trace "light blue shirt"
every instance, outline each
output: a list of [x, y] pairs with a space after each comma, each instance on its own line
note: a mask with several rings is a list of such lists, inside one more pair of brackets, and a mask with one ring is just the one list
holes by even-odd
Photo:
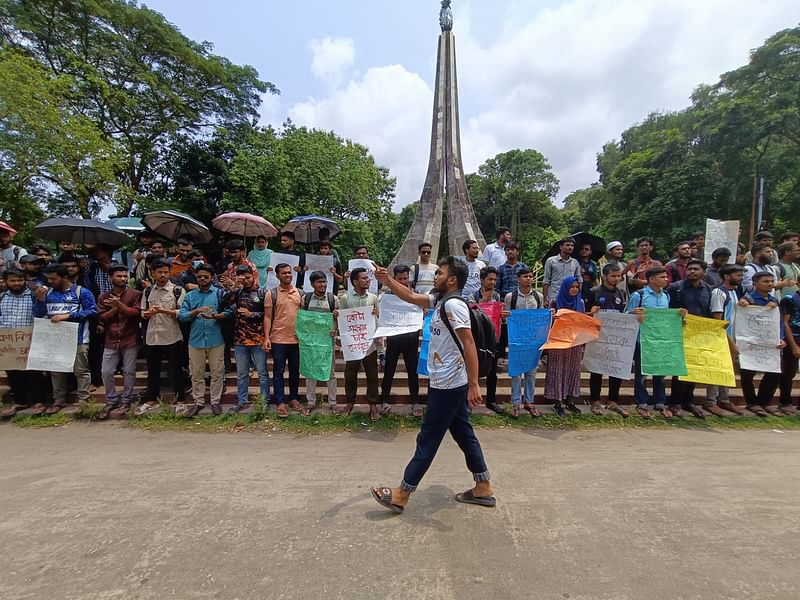
[[640, 307], [647, 308], [669, 308], [670, 297], [663, 289], [657, 293], [648, 285], [641, 290], [631, 294], [627, 305], [626, 312], [630, 313], [635, 309]]
[[230, 318], [233, 314], [230, 308], [222, 309], [222, 299], [225, 293], [219, 288], [212, 286], [205, 292], [196, 288], [187, 293], [180, 309], [179, 318], [180, 322], [191, 322], [190, 334], [188, 343], [193, 348], [210, 348], [224, 344], [220, 321], [190, 314], [192, 310], [209, 305], [212, 309], [212, 314], [217, 313], [226, 314], [226, 318]]

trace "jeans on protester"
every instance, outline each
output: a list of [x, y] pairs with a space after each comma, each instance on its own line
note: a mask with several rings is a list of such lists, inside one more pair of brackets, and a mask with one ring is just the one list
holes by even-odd
[[794, 355], [788, 344], [782, 349], [780, 385], [780, 405], [787, 406], [795, 404], [792, 398], [793, 381], [798, 371], [798, 359]]
[[[600, 402], [601, 390], [602, 386], [603, 374], [595, 373], [590, 373], [590, 402]], [[619, 403], [619, 392], [622, 380], [619, 378], [608, 376], [608, 402]]]
[[522, 403], [522, 388], [524, 379], [524, 402], [533, 404], [535, 400], [535, 386], [536, 366], [533, 369], [520, 375], [511, 377], [511, 404], [518, 405]]
[[[337, 381], [335, 371], [335, 351], [332, 355], [330, 376], [326, 383], [327, 387], [327, 394], [328, 404], [332, 406], [336, 405], [337, 387]], [[312, 405], [316, 403], [316, 392], [318, 381], [310, 378], [306, 378], [306, 399], [308, 404]], [[332, 339], [332, 344], [336, 344]]]
[[711, 407], [716, 405], [719, 403], [730, 403], [729, 392], [729, 388], [724, 386], [712, 385], [707, 385], [706, 390], [706, 397], [703, 406], [706, 407]]
[[147, 390], [144, 397], [145, 401], [154, 401], [160, 397], [160, 385], [162, 360], [167, 360], [169, 374], [176, 401], [182, 399], [185, 392], [186, 383], [183, 360], [184, 356], [183, 340], [170, 345], [145, 345], [145, 352], [147, 367]]
[[249, 376], [250, 368], [255, 368], [258, 374], [259, 380], [260, 392], [266, 405], [269, 401], [270, 393], [269, 387], [270, 383], [266, 359], [267, 355], [262, 345], [258, 344], [256, 345], [235, 345], [235, 354], [237, 374], [237, 403], [241, 405], [248, 403]]
[[781, 373], [764, 373], [757, 392], [755, 388], [754, 379], [757, 372], [741, 368], [740, 373], [741, 385], [746, 405], [749, 406], [759, 405], [763, 407], [768, 406], [779, 386]]
[[[135, 400], [134, 391], [136, 375], [137, 346], [116, 349], [105, 347], [103, 353], [101, 372], [107, 403], [113, 405], [121, 403], [132, 404]], [[121, 358], [123, 366], [123, 391], [121, 395], [117, 390], [115, 384], [115, 372]]]
[[[80, 402], [88, 401], [90, 397], [91, 377], [88, 358], [89, 344], [78, 344], [73, 369], [73, 373], [77, 381], [77, 397]], [[59, 405], [63, 405], [66, 401], [68, 390], [68, 373], [60, 372], [51, 372], [51, 380], [53, 391], [53, 403]]]
[[212, 405], [220, 403], [224, 389], [224, 343], [220, 345], [206, 348], [199, 348], [188, 346], [192, 387], [192, 397], [195, 404], [201, 406], [205, 405], [206, 379], [205, 381], [206, 362], [210, 375], [210, 401]]
[[[636, 405], [646, 407], [650, 402], [650, 396], [646, 387], [646, 376], [642, 374], [641, 369], [640, 345], [637, 343], [634, 354], [635, 377], [634, 394]], [[663, 376], [652, 376], [653, 394], [654, 405], [656, 409], [664, 409], [666, 402], [665, 384]]]
[[384, 371], [381, 388], [381, 400], [384, 404], [389, 402], [393, 380], [400, 357], [402, 355], [407, 372], [409, 392], [412, 404], [419, 404], [419, 380], [417, 372], [419, 337], [419, 331], [411, 333], [387, 337]]
[[288, 363], [289, 394], [288, 401], [298, 400], [299, 390], [299, 344], [290, 344], [272, 343], [271, 348], [273, 360], [273, 378], [274, 396], [276, 404], [286, 404], [284, 372]]
[[490, 477], [481, 448], [469, 419], [469, 412], [467, 402], [467, 385], [452, 389], [444, 389], [430, 388], [428, 395], [428, 404], [416, 442], [416, 452], [404, 471], [401, 488], [408, 491], [414, 491], [431, 464], [448, 429], [464, 455], [467, 467], [472, 474], [475, 481], [488, 481]]
[[347, 361], [345, 365], [345, 388], [346, 402], [349, 404], [354, 404], [356, 400], [358, 384], [358, 374], [363, 364], [367, 382], [367, 399], [370, 404], [374, 404], [378, 402], [379, 397], [378, 390], [378, 352], [374, 351], [360, 360]]

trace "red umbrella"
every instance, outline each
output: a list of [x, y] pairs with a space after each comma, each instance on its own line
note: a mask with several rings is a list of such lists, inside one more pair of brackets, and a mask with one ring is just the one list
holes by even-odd
[[0, 229], [4, 230], [8, 232], [12, 238], [18, 233], [15, 229], [5, 222], [4, 221], [0, 221]]
[[275, 236], [278, 230], [274, 225], [264, 218], [253, 214], [238, 212], [230, 212], [219, 215], [212, 220], [213, 227], [223, 232], [240, 237], [255, 237], [262, 235], [268, 238]]

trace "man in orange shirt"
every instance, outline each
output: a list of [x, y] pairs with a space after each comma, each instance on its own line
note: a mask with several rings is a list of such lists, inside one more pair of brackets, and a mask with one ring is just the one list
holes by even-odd
[[278, 416], [284, 418], [289, 416], [284, 388], [284, 371], [288, 361], [289, 379], [289, 408], [301, 413], [303, 408], [298, 399], [299, 391], [299, 343], [295, 331], [295, 322], [302, 303], [300, 291], [292, 283], [293, 274], [292, 267], [285, 263], [280, 263], [274, 269], [280, 284], [266, 295], [264, 303], [264, 349], [268, 352], [272, 351], [273, 365], [273, 387]]
[[184, 271], [188, 270], [192, 265], [193, 258], [189, 255], [193, 250], [193, 241], [187, 238], [181, 238], [177, 240], [178, 252], [176, 256], [169, 259], [168, 262], [170, 269], [169, 275], [172, 280], [176, 281], [180, 274]]

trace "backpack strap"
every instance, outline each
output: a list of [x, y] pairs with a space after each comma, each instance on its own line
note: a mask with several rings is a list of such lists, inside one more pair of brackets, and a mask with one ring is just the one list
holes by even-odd
[[270, 293], [272, 304], [271, 318], [271, 322], [274, 322], [275, 314], [277, 306], [277, 288], [271, 288]]
[[518, 288], [512, 291], [512, 293], [510, 307], [513, 310], [517, 308], [518, 300], [519, 296], [519, 292]]
[[443, 299], [440, 309], [440, 317], [451, 336], [459, 351], [463, 358], [465, 357], [465, 353], [460, 341], [457, 336], [450, 322], [445, 309], [447, 300], [456, 299], [464, 303], [470, 311], [468, 302], [461, 296], [453, 294]]
[[419, 263], [415, 263], [413, 266], [413, 273], [412, 288], [416, 288], [419, 279], [420, 267]]
[[331, 314], [335, 309], [335, 298], [332, 292], [327, 292], [327, 296], [329, 307]]

